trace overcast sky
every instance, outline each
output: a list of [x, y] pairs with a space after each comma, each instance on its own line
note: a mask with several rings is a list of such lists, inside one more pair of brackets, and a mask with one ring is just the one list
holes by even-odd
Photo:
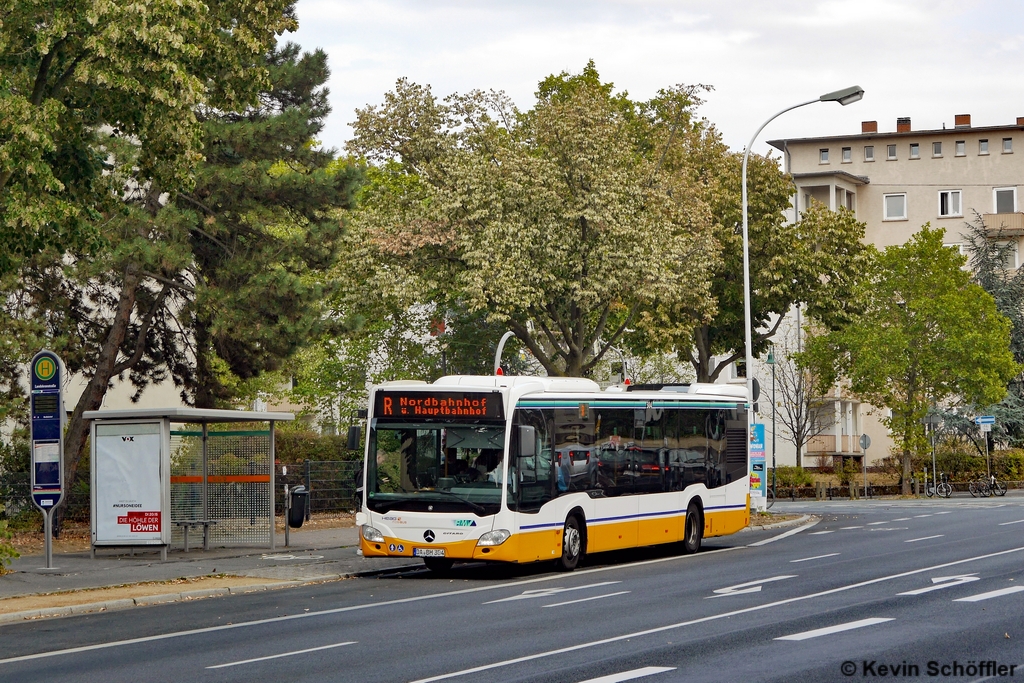
[[863, 101], [846, 107], [824, 102], [785, 115], [768, 127], [753, 149], [767, 152], [764, 139], [859, 132], [861, 120], [878, 120], [880, 131], [892, 131], [898, 116], [911, 116], [914, 130], [952, 126], [954, 113], [971, 113], [974, 126], [1012, 123], [1024, 110], [1024, 4], [1018, 0], [745, 0], [709, 2], [650, 0], [592, 2], [515, 0], [501, 2], [441, 0], [298, 0], [300, 31], [287, 37], [307, 49], [324, 48], [329, 55], [332, 114], [322, 137], [325, 144], [341, 149], [350, 135], [354, 108], [380, 102], [399, 76], [430, 85], [437, 96], [479, 88], [505, 90], [522, 109], [532, 106], [538, 80], [563, 70], [578, 72], [592, 57], [602, 77], [637, 99], [649, 99], [659, 88], [678, 83], [714, 85], [700, 113], [717, 124], [731, 148], [741, 149], [759, 124], [779, 109], [855, 83], [867, 91]]

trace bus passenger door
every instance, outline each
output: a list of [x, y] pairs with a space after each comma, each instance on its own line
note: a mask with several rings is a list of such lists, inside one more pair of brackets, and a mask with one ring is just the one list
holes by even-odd
[[642, 433], [636, 469], [635, 488], [638, 501], [638, 545], [643, 546], [677, 541], [682, 537], [683, 517], [678, 511], [681, 499], [678, 493], [671, 493], [670, 445], [674, 445], [674, 434], [678, 427], [677, 410], [649, 408], [635, 411], [635, 421]]
[[638, 466], [640, 459], [638, 452], [642, 444], [642, 429], [635, 428], [634, 409], [606, 408], [591, 408], [594, 415], [594, 445], [591, 452], [592, 464], [597, 473], [589, 488], [594, 507], [594, 514], [588, 521], [588, 553], [636, 546], [638, 530], [638, 498], [634, 493]]

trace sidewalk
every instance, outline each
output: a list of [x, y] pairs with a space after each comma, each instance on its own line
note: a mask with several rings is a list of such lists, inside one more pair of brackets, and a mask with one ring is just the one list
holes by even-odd
[[138, 605], [196, 599], [216, 595], [269, 589], [423, 566], [420, 561], [409, 558], [366, 559], [356, 553], [358, 537], [355, 527], [291, 531], [289, 547], [283, 548], [283, 534], [278, 533], [278, 545], [275, 551], [257, 548], [213, 548], [208, 551], [193, 548], [187, 554], [179, 548], [169, 550], [167, 562], [160, 561], [159, 552], [137, 553], [132, 557], [126, 549], [97, 550], [96, 559], [90, 559], [89, 551], [53, 554], [54, 569], [46, 570], [43, 555], [23, 556], [7, 567], [13, 572], [0, 577], [0, 624], [26, 619], [132, 607]]

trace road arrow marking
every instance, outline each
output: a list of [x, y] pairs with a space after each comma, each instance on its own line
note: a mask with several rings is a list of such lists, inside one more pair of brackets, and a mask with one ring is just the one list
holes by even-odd
[[782, 575], [765, 579], [752, 581], [712, 591], [717, 595], [708, 596], [704, 599], [708, 599], [757, 592], [761, 592], [763, 584], [792, 578], [796, 578], [797, 575]]
[[[934, 585], [923, 588], [896, 594], [899, 595], [919, 595], [925, 593], [979, 580], [979, 577], [975, 574], [967, 574], [965, 575], [939, 577], [935, 577], [931, 579]], [[1020, 590], [1024, 590], [1023, 586]]]

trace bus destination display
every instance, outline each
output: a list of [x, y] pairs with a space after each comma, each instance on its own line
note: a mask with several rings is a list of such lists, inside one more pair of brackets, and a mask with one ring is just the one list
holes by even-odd
[[415, 418], [438, 419], [462, 418], [475, 419], [505, 420], [501, 393], [458, 392], [390, 391], [378, 391], [375, 398], [374, 417], [382, 418], [417, 419]]

